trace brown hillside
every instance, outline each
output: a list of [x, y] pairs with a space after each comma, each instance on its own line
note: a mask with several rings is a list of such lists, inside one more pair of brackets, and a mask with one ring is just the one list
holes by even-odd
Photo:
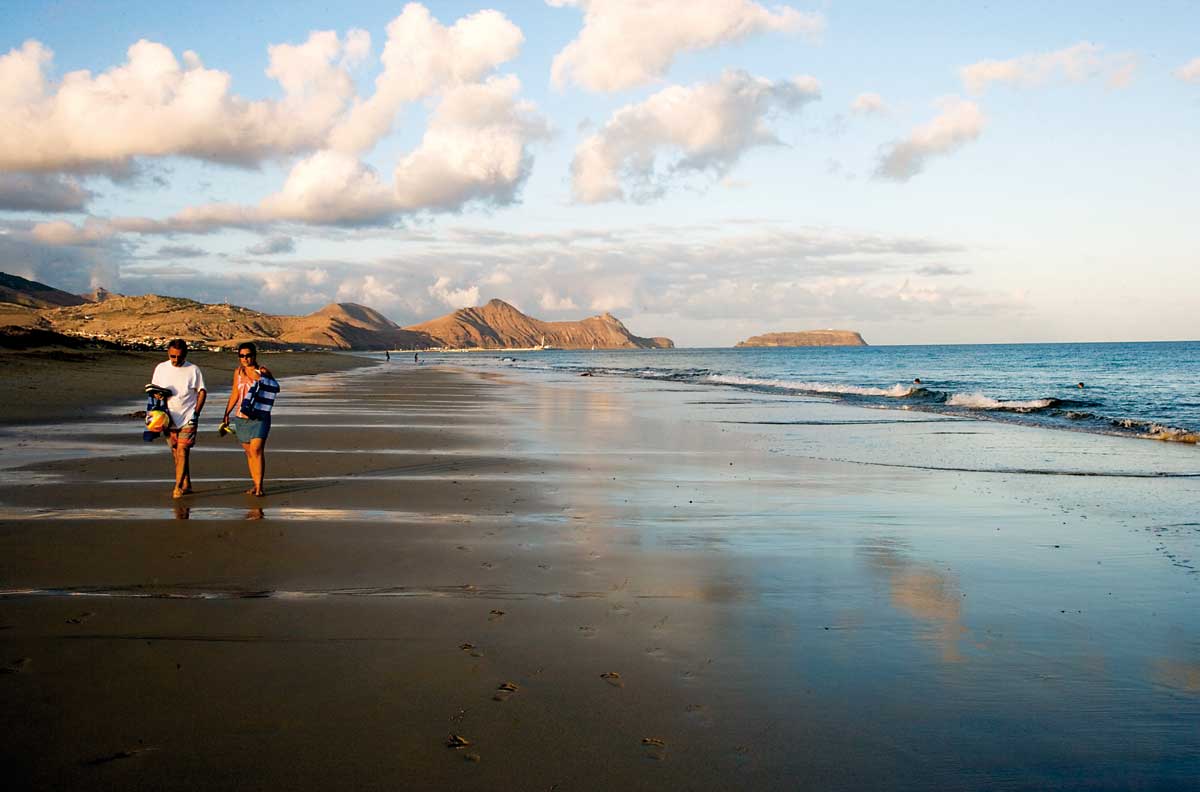
[[7, 303], [28, 308], [37, 309], [79, 305], [87, 302], [84, 298], [22, 277], [0, 272], [0, 303]]
[[545, 322], [526, 315], [502, 300], [494, 299], [483, 306], [460, 309], [443, 317], [405, 328], [429, 336], [432, 345], [449, 348], [479, 348], [494, 349], [535, 347], [541, 345], [569, 349], [668, 348], [674, 344], [667, 338], [644, 338], [635, 336], [617, 319], [608, 313], [577, 321]]
[[346, 349], [373, 349], [426, 348], [435, 344], [422, 334], [403, 329], [372, 308], [352, 303], [333, 303], [309, 315], [300, 317], [278, 317], [282, 325], [280, 340], [291, 344], [332, 347]]

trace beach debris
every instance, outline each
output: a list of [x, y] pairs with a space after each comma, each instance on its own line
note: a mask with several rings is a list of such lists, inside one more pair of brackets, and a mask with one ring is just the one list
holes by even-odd
[[455, 733], [450, 733], [446, 739], [445, 743], [448, 748], [456, 750], [464, 748], [472, 744], [470, 740], [463, 736]]
[[32, 663], [32, 659], [28, 657], [23, 657], [15, 660], [4, 668], [0, 668], [0, 674], [11, 674], [24, 673]]
[[520, 688], [515, 682], [507, 681], [499, 685], [496, 692], [493, 696], [493, 700], [502, 702], [507, 700], [514, 693]]
[[93, 612], [85, 612], [74, 617], [67, 619], [65, 623], [72, 624], [81, 624], [97, 614]]
[[615, 687], [623, 687], [623, 682], [620, 673], [613, 671], [603, 673], [599, 676], [609, 684]]

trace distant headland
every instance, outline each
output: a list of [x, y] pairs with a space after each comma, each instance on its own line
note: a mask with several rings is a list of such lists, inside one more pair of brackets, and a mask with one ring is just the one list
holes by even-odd
[[757, 335], [737, 343], [735, 347], [801, 347], [846, 346], [867, 346], [866, 342], [857, 331], [827, 329], [792, 332], [779, 332]]

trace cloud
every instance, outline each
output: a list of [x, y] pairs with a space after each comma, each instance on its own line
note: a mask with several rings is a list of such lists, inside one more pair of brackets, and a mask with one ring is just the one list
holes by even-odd
[[433, 115], [420, 146], [400, 161], [395, 171], [395, 204], [398, 209], [454, 211], [473, 201], [483, 201], [501, 205], [513, 202], [531, 167], [530, 143], [550, 137], [549, 127], [531, 103], [516, 100], [520, 84], [515, 76], [491, 78], [482, 84], [460, 86], [449, 91]]
[[0, 211], [33, 211], [50, 213], [83, 211], [94, 194], [73, 178], [50, 174], [0, 173]]
[[[590, 203], [625, 199], [628, 192], [637, 201], [659, 196], [670, 179], [681, 175], [706, 173], [719, 177], [726, 175], [748, 148], [779, 143], [765, 121], [773, 111], [795, 112], [820, 96], [819, 84], [811, 76], [773, 82], [738, 71], [726, 71], [718, 81], [686, 87], [672, 86], [649, 97], [646, 101], [619, 109], [599, 131], [583, 140], [577, 147], [571, 168], [573, 193], [577, 202]], [[658, 160], [664, 151], [677, 155], [672, 163], [660, 167]]]
[[886, 115], [888, 112], [888, 107], [879, 93], [860, 93], [854, 100], [851, 105], [851, 112], [858, 115]]
[[206, 256], [208, 252], [203, 249], [195, 246], [187, 245], [167, 245], [159, 248], [155, 256], [159, 258], [196, 258]]
[[1173, 73], [1178, 79], [1191, 83], [1200, 84], [1200, 57], [1197, 57], [1176, 69]]
[[441, 302], [455, 310], [464, 307], [469, 307], [479, 305], [480, 299], [480, 292], [478, 286], [473, 286], [460, 289], [453, 289], [451, 277], [442, 276], [438, 278], [434, 284], [428, 287], [428, 293]]
[[486, 10], [464, 17], [451, 26], [442, 26], [421, 4], [409, 3], [387, 27], [388, 38], [382, 54], [383, 72], [375, 79], [375, 91], [369, 99], [358, 102], [332, 132], [330, 140], [331, 148], [353, 153], [365, 151], [390, 131], [397, 112], [403, 105], [450, 88], [479, 81], [499, 65], [516, 57], [524, 40], [521, 30], [498, 11]]
[[985, 60], [960, 68], [960, 75], [967, 90], [974, 94], [983, 94], [992, 83], [1003, 82], [1018, 86], [1036, 86], [1057, 78], [1078, 82], [1106, 74], [1110, 87], [1123, 87], [1131, 82], [1137, 65], [1136, 59], [1129, 53], [1105, 55], [1101, 46], [1088, 42], [1081, 42], [1072, 46], [1052, 52], [1027, 54], [1007, 60]]
[[389, 216], [394, 210], [391, 192], [375, 171], [352, 155], [326, 149], [295, 164], [281, 191], [263, 200], [258, 211], [250, 210], [261, 220], [288, 220], [319, 224], [348, 224], [377, 222]]
[[280, 84], [285, 95], [277, 101], [250, 101], [230, 93], [231, 76], [226, 72], [205, 68], [197, 54], [184, 51], [182, 64], [168, 47], [142, 38], [128, 49], [126, 63], [95, 75], [85, 70], [70, 72], [54, 85], [46, 75], [53, 53], [33, 39], [0, 57], [0, 170], [90, 172], [128, 169], [134, 157], [181, 156], [241, 166], [254, 165], [266, 158], [319, 146], [355, 91], [344, 58], [359, 55], [363, 33], [353, 31], [343, 42], [334, 31], [317, 31], [304, 44], [271, 46], [267, 74]]
[[956, 276], [969, 274], [969, 270], [962, 268], [957, 268], [942, 264], [932, 264], [915, 270], [916, 274], [933, 277], [948, 276]]
[[649, 3], [639, 0], [547, 0], [549, 5], [558, 7], [575, 6], [582, 8], [585, 14], [583, 27], [578, 36], [556, 55], [552, 65], [552, 81], [560, 89], [571, 83], [576, 83], [591, 91], [612, 92], [647, 84], [665, 75], [675, 58], [683, 52], [701, 50], [741, 40], [753, 35], [768, 32], [800, 33], [815, 37], [823, 31], [826, 22], [821, 15], [804, 13], [782, 5], [772, 10], [749, 0], [659, 0]]
[[977, 103], [954, 97], [941, 100], [941, 113], [928, 123], [915, 129], [906, 140], [895, 142], [886, 147], [875, 171], [875, 177], [897, 181], [907, 181], [922, 171], [930, 158], [948, 154], [979, 137], [985, 125], [985, 118]]
[[420, 146], [397, 163], [393, 184], [387, 184], [377, 172], [352, 154], [331, 150], [321, 150], [295, 163], [281, 189], [254, 205], [210, 204], [191, 207], [165, 219], [138, 218], [88, 219], [81, 227], [60, 221], [40, 224], [33, 230], [44, 242], [65, 245], [85, 245], [123, 233], [159, 234], [208, 233], [224, 227], [261, 228], [277, 222], [295, 222], [313, 225], [356, 226], [388, 223], [401, 216], [424, 211], [455, 212], [474, 202], [502, 205], [513, 203], [531, 168], [530, 145], [549, 136], [549, 127], [531, 103], [516, 99], [520, 84], [515, 76], [489, 78], [485, 83], [463, 85], [449, 90], [434, 111]]
[[251, 246], [247, 249], [247, 253], [254, 255], [270, 255], [294, 252], [296, 248], [294, 238], [284, 235], [274, 235]]

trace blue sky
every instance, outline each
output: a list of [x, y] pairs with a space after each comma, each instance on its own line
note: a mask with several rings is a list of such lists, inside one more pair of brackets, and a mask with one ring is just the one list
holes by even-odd
[[758, 4], [749, 0], [553, 0], [517, 3], [254, 3], [17, 3], [0, 20], [0, 153], [0, 269], [80, 292], [100, 285], [125, 293], [165, 293], [301, 314], [333, 301], [364, 302], [404, 325], [498, 296], [543, 319], [578, 318], [609, 310], [640, 335], [669, 335], [682, 345], [727, 345], [759, 332], [830, 327], [857, 329], [873, 344], [1200, 338], [1193, 297], [1200, 286], [1196, 180], [1200, 172], [1200, 8], [1193, 3], [922, 4], [914, 10], [891, 3]]

